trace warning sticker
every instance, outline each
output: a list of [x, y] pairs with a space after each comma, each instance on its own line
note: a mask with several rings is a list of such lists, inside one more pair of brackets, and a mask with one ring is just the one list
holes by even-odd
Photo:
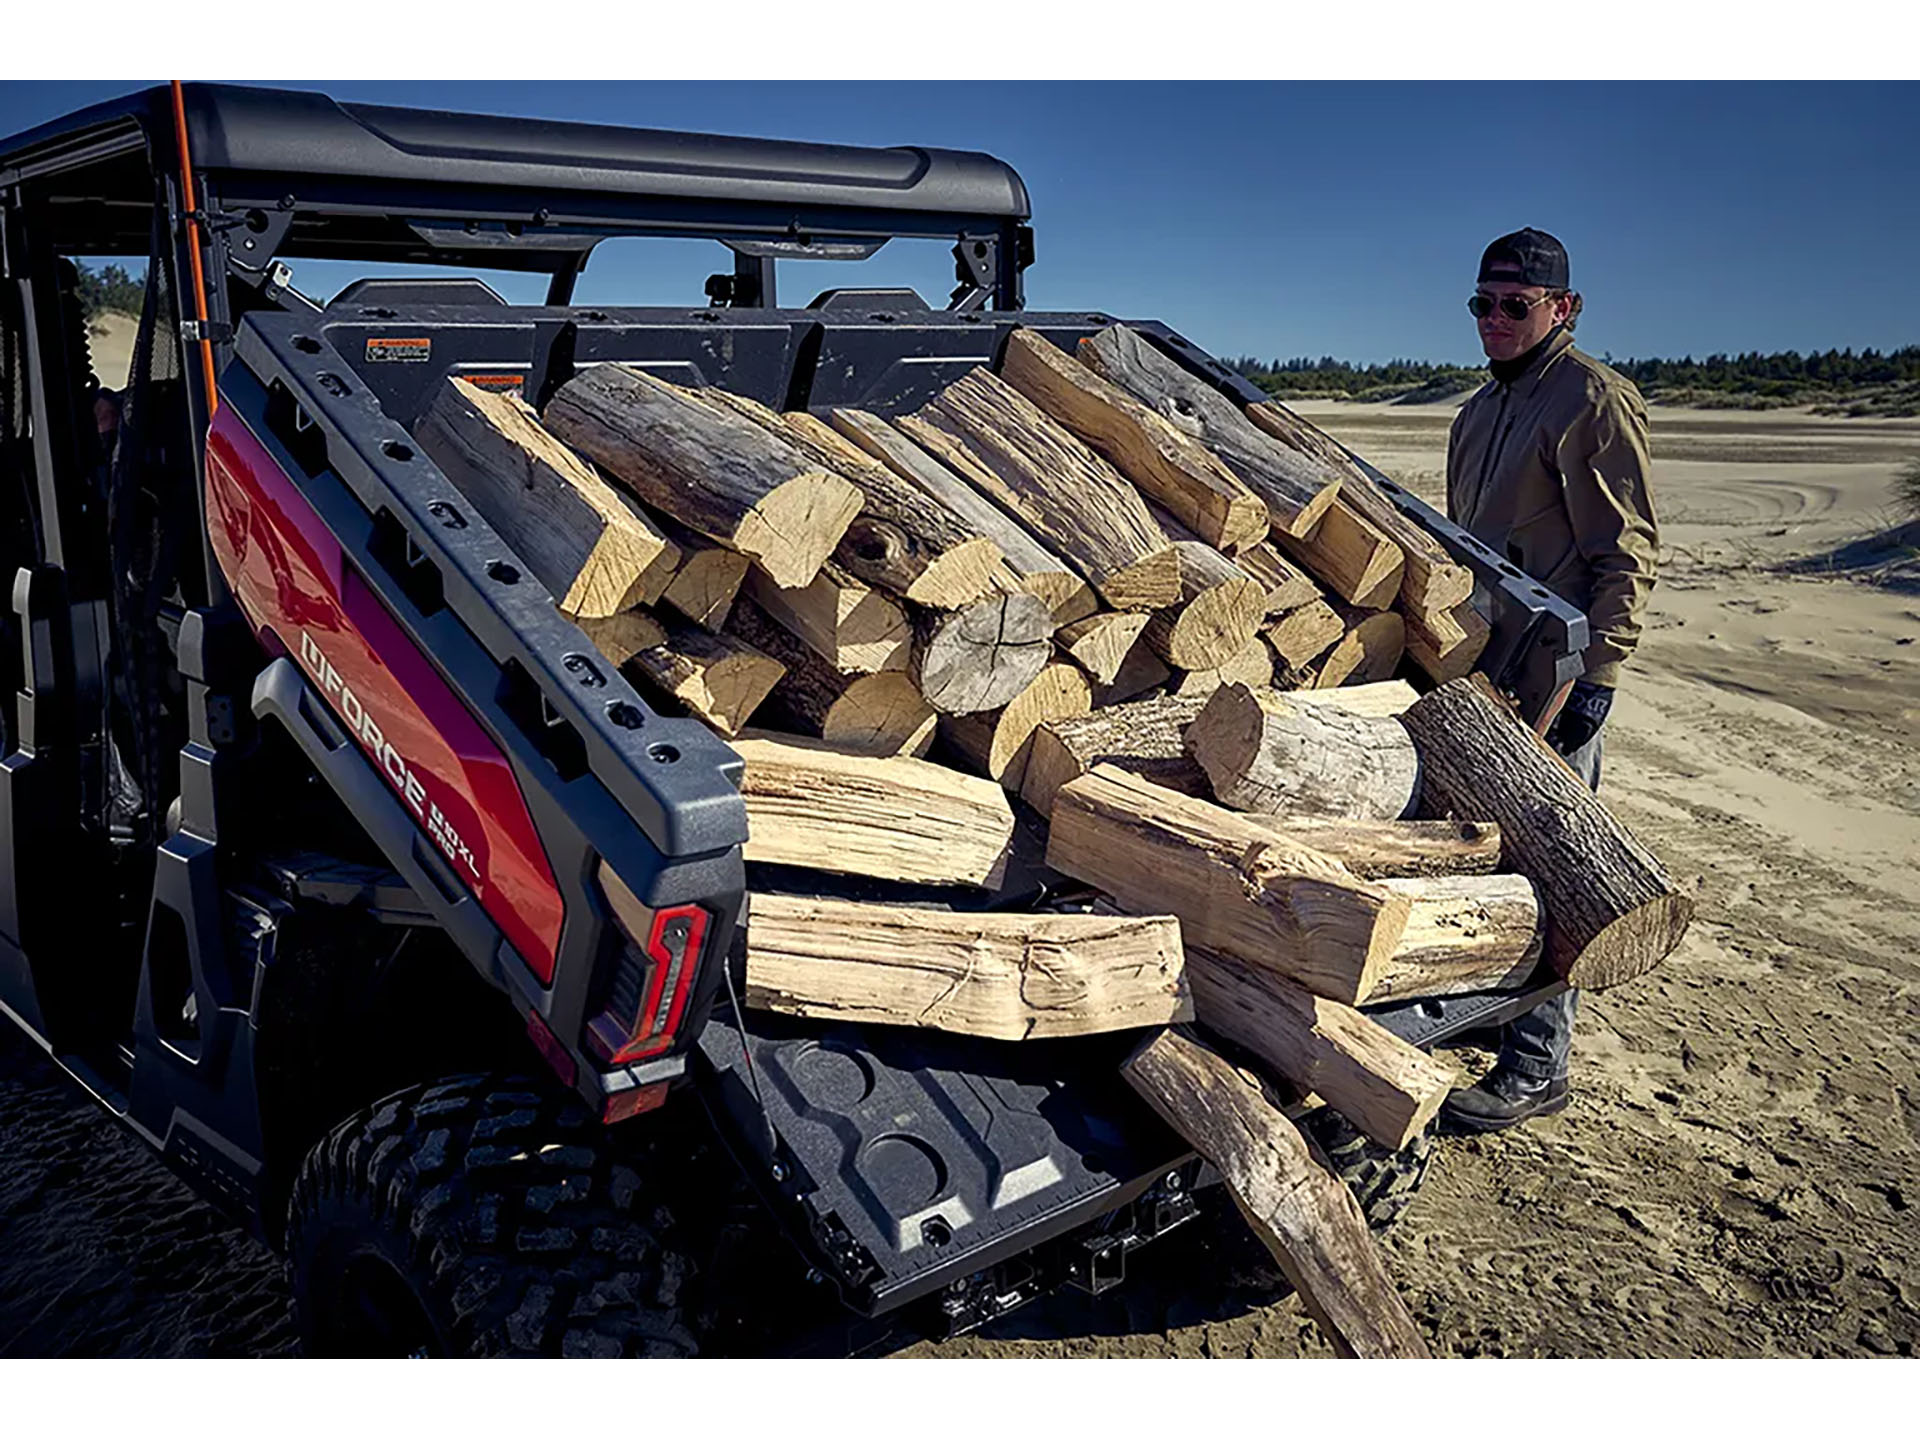
[[525, 376], [517, 373], [480, 373], [463, 371], [458, 373], [458, 378], [481, 389], [518, 397], [524, 393]]
[[430, 360], [432, 343], [429, 337], [369, 337], [366, 342], [365, 357], [368, 362], [422, 363]]

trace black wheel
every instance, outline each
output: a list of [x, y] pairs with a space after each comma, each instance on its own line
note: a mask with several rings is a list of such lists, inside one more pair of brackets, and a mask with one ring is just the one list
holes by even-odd
[[696, 1342], [681, 1320], [677, 1300], [689, 1267], [670, 1245], [672, 1224], [665, 1210], [647, 1202], [639, 1174], [618, 1160], [599, 1125], [578, 1102], [527, 1080], [473, 1075], [403, 1091], [342, 1122], [307, 1154], [289, 1204], [288, 1260], [303, 1345], [308, 1354], [332, 1356], [424, 1355], [675, 1356], [694, 1354]]
[[1323, 1107], [1303, 1119], [1302, 1126], [1327, 1157], [1336, 1173], [1348, 1184], [1370, 1226], [1377, 1230], [1389, 1226], [1405, 1212], [1424, 1180], [1433, 1154], [1431, 1132], [1422, 1132], [1401, 1150], [1390, 1150], [1363, 1134], [1334, 1109]]

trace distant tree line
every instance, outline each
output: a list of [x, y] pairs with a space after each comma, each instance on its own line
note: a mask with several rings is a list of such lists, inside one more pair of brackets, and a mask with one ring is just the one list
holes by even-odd
[[104, 313], [118, 313], [137, 316], [141, 311], [146, 287], [143, 279], [134, 277], [122, 265], [109, 263], [97, 271], [84, 264], [76, 264], [78, 278], [76, 292], [88, 321]]

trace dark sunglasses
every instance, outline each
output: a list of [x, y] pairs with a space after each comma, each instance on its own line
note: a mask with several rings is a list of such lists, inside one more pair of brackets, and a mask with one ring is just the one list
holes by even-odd
[[1556, 298], [1552, 292], [1531, 301], [1510, 295], [1497, 298], [1483, 293], [1476, 293], [1467, 300], [1467, 308], [1475, 318], [1487, 318], [1497, 306], [1504, 317], [1517, 321], [1525, 319], [1533, 307]]

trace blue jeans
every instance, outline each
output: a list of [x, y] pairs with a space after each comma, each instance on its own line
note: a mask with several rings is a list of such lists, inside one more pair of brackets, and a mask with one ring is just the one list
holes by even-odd
[[[1568, 1072], [1571, 1041], [1579, 993], [1571, 989], [1547, 1001], [1505, 1026], [1498, 1064], [1528, 1078], [1543, 1080], [1564, 1078]], [[1599, 787], [1604, 733], [1604, 727], [1585, 744], [1565, 757], [1571, 767], [1596, 793]]]

